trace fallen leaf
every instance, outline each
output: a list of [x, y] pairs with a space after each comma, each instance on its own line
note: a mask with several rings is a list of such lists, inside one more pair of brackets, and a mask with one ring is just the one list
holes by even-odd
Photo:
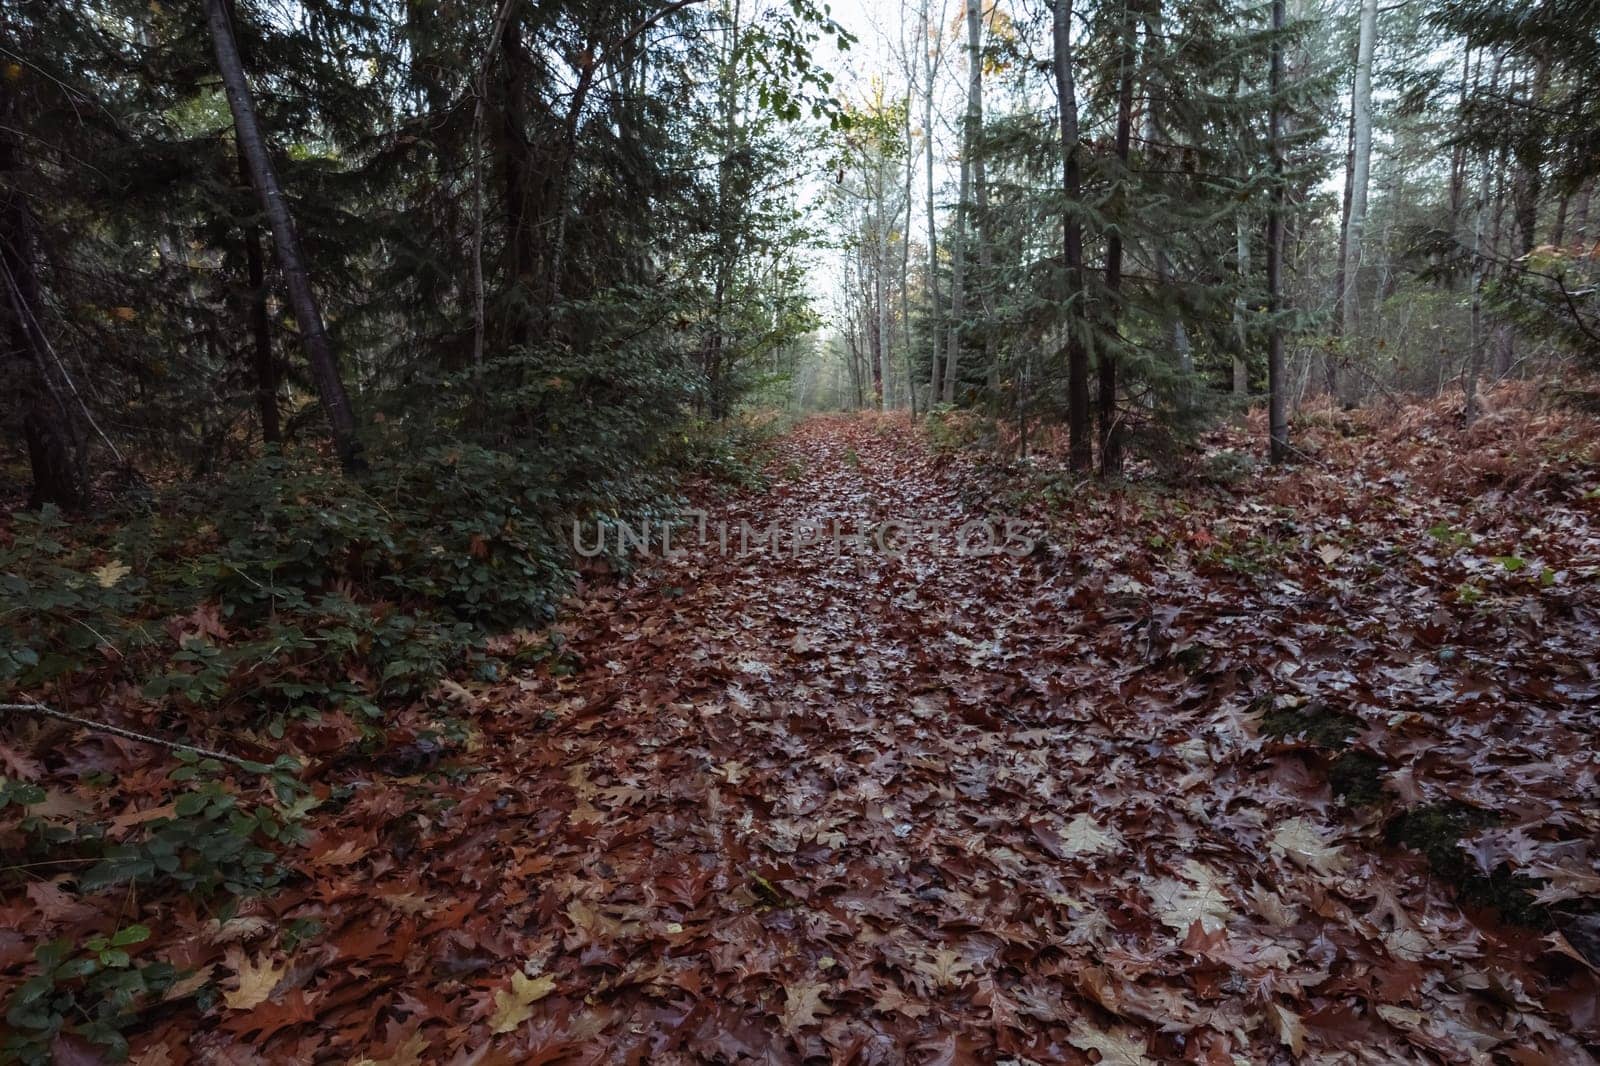
[[1306, 1031], [1303, 1023], [1299, 1015], [1273, 1002], [1270, 1008], [1279, 1041], [1290, 1049], [1293, 1054], [1299, 1056], [1303, 1054]]
[[1156, 1066], [1156, 1062], [1146, 1055], [1147, 1041], [1143, 1034], [1131, 1029], [1118, 1029], [1110, 1031], [1101, 1031], [1080, 1018], [1075, 1021], [1067, 1038], [1070, 1043], [1081, 1050], [1099, 1052], [1101, 1066]]
[[266, 1001], [271, 995], [287, 971], [287, 963], [275, 963], [265, 954], [252, 961], [237, 947], [230, 947], [225, 957], [226, 964], [237, 973], [236, 988], [224, 991], [223, 999], [228, 1008], [234, 1010], [249, 1010]]
[[99, 586], [104, 589], [112, 588], [131, 572], [131, 568], [116, 559], [90, 571]]
[[1347, 859], [1338, 847], [1327, 844], [1318, 828], [1304, 819], [1293, 818], [1280, 823], [1273, 835], [1270, 848], [1281, 857], [1287, 857], [1296, 864], [1322, 874], [1335, 874], [1345, 867]]
[[781, 1020], [785, 1032], [793, 1034], [802, 1028], [819, 1023], [819, 1015], [831, 1013], [830, 1009], [822, 1002], [822, 993], [828, 988], [825, 984], [813, 982], [803, 982], [784, 986], [785, 1000]]
[[491, 1032], [500, 1034], [512, 1031], [532, 1016], [532, 1005], [549, 995], [555, 988], [555, 978], [549, 975], [529, 977], [518, 971], [511, 974], [511, 988], [496, 990], [494, 994], [496, 1007], [489, 1021]]

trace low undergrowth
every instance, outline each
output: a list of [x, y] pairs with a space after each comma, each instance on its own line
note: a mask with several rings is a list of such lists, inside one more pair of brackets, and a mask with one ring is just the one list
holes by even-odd
[[425, 773], [472, 744], [473, 729], [457, 681], [489, 681], [561, 652], [546, 632], [574, 578], [570, 523], [579, 516], [641, 517], [675, 510], [674, 485], [686, 476], [742, 486], [755, 483], [754, 446], [776, 432], [770, 420], [751, 418], [724, 425], [696, 424], [650, 456], [614, 463], [615, 476], [576, 484], [525, 454], [465, 443], [380, 458], [359, 481], [340, 477], [310, 453], [273, 453], [186, 492], [159, 492], [88, 521], [70, 522], [54, 509], [16, 515], [0, 532], [0, 702], [49, 708], [155, 738], [220, 750], [231, 762], [91, 733], [69, 744], [76, 727], [23, 710], [9, 712], [0, 740], [0, 897], [43, 907], [44, 925], [0, 944], [0, 972], [15, 974], [0, 1061], [40, 1062], [86, 1042], [115, 1057], [125, 1049], [121, 1036], [143, 1013], [217, 995], [203, 970], [187, 968], [169, 948], [186, 924], [228, 918], [251, 898], [273, 894], [298, 876], [292, 854], [305, 840], [305, 816], [338, 794], [319, 784], [336, 765], [397, 774]]

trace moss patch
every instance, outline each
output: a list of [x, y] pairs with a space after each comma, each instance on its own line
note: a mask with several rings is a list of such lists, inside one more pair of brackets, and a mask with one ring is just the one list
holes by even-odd
[[1329, 781], [1334, 793], [1348, 804], [1357, 807], [1378, 804], [1383, 798], [1382, 777], [1386, 770], [1386, 764], [1380, 759], [1364, 752], [1347, 751], [1334, 761], [1329, 772]]
[[1339, 750], [1348, 746], [1351, 740], [1363, 727], [1361, 720], [1353, 716], [1338, 713], [1319, 703], [1310, 703], [1301, 708], [1274, 710], [1263, 716], [1259, 729], [1263, 734], [1279, 738], [1300, 737], [1317, 746], [1332, 750]]
[[1510, 873], [1503, 865], [1484, 876], [1458, 845], [1471, 832], [1497, 824], [1498, 818], [1492, 813], [1454, 802], [1415, 807], [1391, 820], [1385, 833], [1389, 843], [1401, 845], [1424, 855], [1433, 874], [1451, 885], [1460, 901], [1472, 906], [1494, 909], [1508, 922], [1545, 929], [1552, 924], [1547, 909], [1536, 904], [1531, 896], [1539, 887], [1537, 882]]

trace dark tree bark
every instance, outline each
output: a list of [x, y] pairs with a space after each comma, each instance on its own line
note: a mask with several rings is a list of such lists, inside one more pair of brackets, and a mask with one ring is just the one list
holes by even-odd
[[88, 499], [88, 478], [82, 430], [65, 384], [55, 372], [53, 356], [40, 322], [43, 308], [35, 265], [35, 221], [23, 190], [27, 178], [23, 170], [21, 149], [15, 133], [16, 93], [8, 89], [0, 114], [0, 316], [0, 343], [5, 347], [0, 362], [17, 406], [31, 470], [30, 509], [52, 504], [69, 511], [81, 509]]
[[1069, 463], [1074, 471], [1087, 471], [1093, 465], [1088, 381], [1089, 361], [1081, 322], [1088, 306], [1083, 269], [1082, 231], [1076, 208], [1081, 196], [1081, 167], [1079, 157], [1079, 127], [1070, 33], [1073, 10], [1072, 0], [1055, 0], [1053, 16], [1054, 72], [1058, 91], [1064, 209], [1062, 217], [1063, 247], [1066, 287], [1065, 299], [1070, 309], [1067, 320]]
[[[249, 287], [248, 298], [248, 315], [252, 346], [252, 366], [255, 382], [258, 413], [264, 442], [268, 444], [282, 443], [282, 434], [278, 406], [278, 373], [273, 354], [264, 258], [259, 227], [252, 222], [243, 227], [243, 239]], [[247, 188], [250, 184], [248, 169], [241, 151], [239, 158], [240, 174]]]
[[[1352, 106], [1347, 133], [1347, 144], [1336, 272], [1334, 288], [1335, 302], [1330, 330], [1335, 338], [1343, 335], [1347, 289], [1351, 282], [1346, 273], [1351, 211], [1354, 182], [1355, 144], [1355, 112]], [[1325, 385], [1330, 399], [1338, 399], [1338, 355], [1335, 349], [1330, 348], [1324, 358]]]
[[1269, 133], [1273, 182], [1268, 217], [1266, 270], [1267, 274], [1269, 327], [1268, 372], [1269, 406], [1269, 458], [1272, 463], [1287, 462], [1289, 455], [1283, 339], [1283, 328], [1281, 319], [1282, 299], [1283, 216], [1285, 196], [1282, 144], [1282, 110], [1283, 70], [1282, 39], [1285, 17], [1285, 0], [1273, 0], [1269, 87], [1271, 98]]
[[977, 268], [972, 283], [983, 317], [982, 333], [987, 382], [992, 397], [997, 403], [1000, 378], [998, 356], [993, 336], [994, 314], [992, 295], [993, 270], [988, 213], [988, 197], [985, 161], [980, 147], [983, 125], [982, 36], [982, 0], [968, 0], [966, 15], [969, 58], [969, 87], [964, 129], [964, 154], [971, 159], [974, 205], [973, 235], [977, 246]]
[[540, 288], [536, 274], [539, 255], [530, 224], [534, 198], [534, 159], [527, 126], [526, 92], [532, 66], [523, 37], [521, 14], [513, 11], [500, 37], [501, 65], [501, 164], [509, 283], [513, 297], [510, 308], [508, 339], [512, 347], [522, 347], [531, 342], [535, 297]]
[[365, 468], [357, 435], [354, 411], [342, 381], [332, 347], [311, 282], [308, 264], [259, 124], [251, 91], [243, 68], [225, 0], [206, 0], [206, 10], [213, 46], [231, 110], [239, 148], [273, 236], [276, 254], [319, 397], [328, 419], [336, 453], [347, 473]]
[[1136, 16], [1131, 0], [1123, 0], [1115, 147], [1118, 171], [1112, 196], [1112, 226], [1107, 239], [1105, 278], [1107, 302], [1106, 341], [1101, 345], [1098, 380], [1098, 410], [1101, 477], [1113, 476], [1120, 472], [1122, 464], [1122, 446], [1117, 407], [1117, 360], [1112, 339], [1119, 333], [1122, 304], [1123, 228], [1126, 223], [1128, 210], [1126, 188], [1130, 155], [1137, 30]]

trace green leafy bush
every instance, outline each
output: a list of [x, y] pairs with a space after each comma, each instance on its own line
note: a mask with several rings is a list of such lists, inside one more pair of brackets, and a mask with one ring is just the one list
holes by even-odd
[[63, 937], [35, 947], [36, 973], [14, 990], [7, 1002], [5, 1020], [9, 1031], [0, 1045], [0, 1059], [38, 1065], [51, 1061], [51, 1042], [65, 1029], [103, 1047], [111, 1058], [125, 1058], [128, 1048], [122, 1032], [132, 1024], [140, 1007], [169, 990], [180, 975], [167, 961], [138, 962], [129, 950], [149, 939], [151, 930], [143, 925], [128, 925], [106, 936], [93, 936], [79, 943]]

